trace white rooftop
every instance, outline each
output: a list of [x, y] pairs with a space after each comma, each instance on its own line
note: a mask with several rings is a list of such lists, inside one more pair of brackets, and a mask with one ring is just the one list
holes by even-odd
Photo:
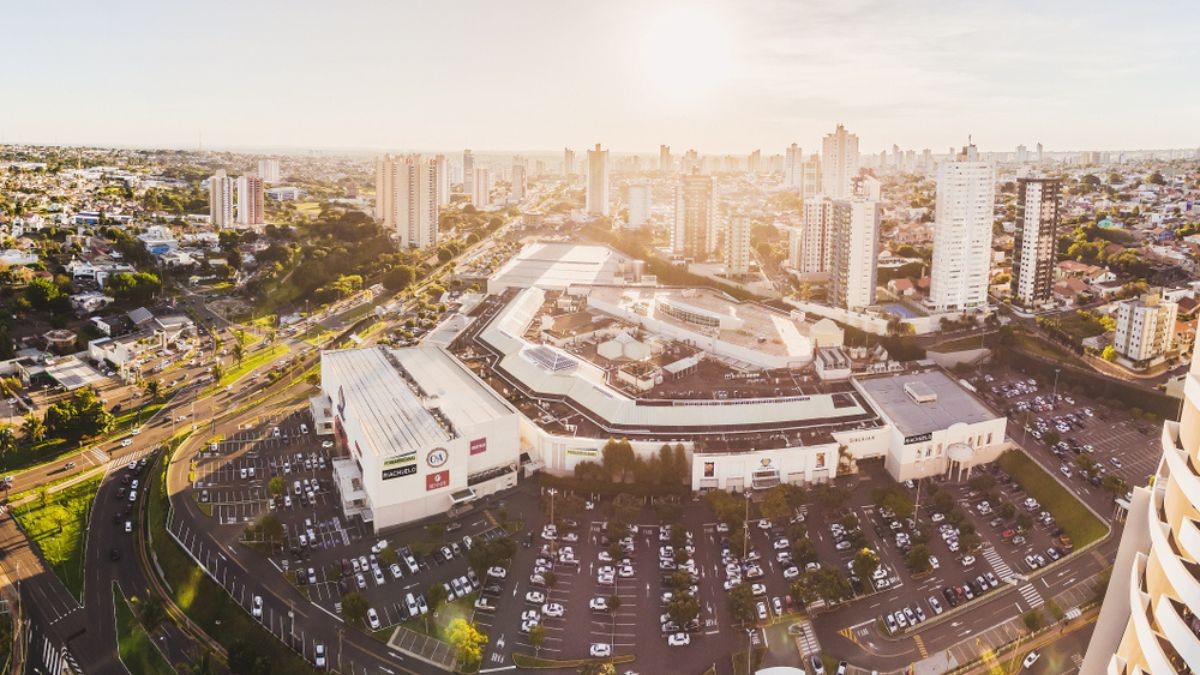
[[939, 369], [921, 372], [858, 380], [858, 384], [874, 404], [875, 408], [884, 414], [904, 436], [914, 436], [944, 429], [958, 422], [970, 424], [991, 420], [998, 417], [969, 392]]
[[623, 277], [623, 266], [630, 260], [608, 246], [575, 244], [554, 242], [529, 243], [493, 274], [488, 283], [488, 292], [492, 294], [500, 293], [509, 288], [524, 288], [535, 287], [554, 290], [562, 290], [572, 285], [582, 285], [619, 283]]

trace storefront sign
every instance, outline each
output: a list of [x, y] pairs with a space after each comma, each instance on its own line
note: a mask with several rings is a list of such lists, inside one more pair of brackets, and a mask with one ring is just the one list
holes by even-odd
[[476, 455], [485, 452], [487, 448], [487, 441], [486, 437], [475, 439], [470, 442], [470, 455]]
[[904, 445], [926, 442], [932, 440], [932, 433], [921, 434], [912, 436], [908, 436], [904, 438]]
[[435, 448], [430, 450], [426, 459], [428, 466], [432, 468], [438, 468], [444, 465], [448, 462], [449, 456], [448, 451], [444, 448]]
[[382, 470], [382, 480], [388, 480], [409, 475], [413, 475], [417, 473], [417, 465], [413, 463], [409, 465], [386, 469]]
[[568, 448], [565, 454], [572, 456], [589, 457], [593, 457], [597, 456], [598, 450], [594, 448]]
[[416, 453], [412, 452], [407, 454], [385, 460], [383, 464], [386, 467], [390, 467], [405, 464], [415, 464], [416, 460]]
[[449, 470], [443, 470], [426, 475], [426, 487], [427, 491], [431, 491], [447, 487], [449, 486]]

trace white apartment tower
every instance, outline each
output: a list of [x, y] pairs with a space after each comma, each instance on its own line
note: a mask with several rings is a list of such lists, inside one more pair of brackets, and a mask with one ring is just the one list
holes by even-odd
[[834, 201], [826, 197], [819, 196], [805, 200], [803, 204], [802, 225], [797, 236], [799, 241], [793, 268], [799, 273], [811, 275], [829, 273], [831, 264], [831, 239]]
[[475, 171], [474, 164], [474, 159], [471, 149], [466, 149], [463, 153], [463, 191], [469, 198], [474, 196], [473, 190], [474, 188], [473, 184]]
[[812, 154], [808, 160], [803, 163], [801, 170], [801, 176], [800, 195], [802, 199], [808, 199], [816, 196], [822, 194], [822, 168], [820, 159], [817, 154]]
[[666, 145], [660, 145], [659, 154], [659, 171], [663, 173], [668, 173], [672, 171], [674, 167], [673, 159], [670, 150], [670, 146]]
[[210, 220], [215, 227], [222, 228], [231, 227], [234, 223], [233, 179], [227, 176], [226, 171], [222, 169], [217, 171], [209, 180], [210, 204]]
[[1157, 294], [1147, 294], [1138, 298], [1121, 302], [1118, 308], [1113, 346], [1119, 355], [1140, 366], [1162, 357], [1173, 348], [1178, 304], [1164, 299]]
[[651, 187], [643, 182], [629, 183], [626, 189], [627, 216], [626, 227], [631, 228], [642, 228], [649, 218], [651, 207]]
[[821, 159], [823, 171], [822, 188], [824, 194], [835, 199], [850, 198], [853, 194], [852, 182], [860, 167], [859, 138], [854, 134], [848, 132], [840, 123], [834, 132], [826, 135], [823, 140], [822, 155]]
[[597, 143], [594, 148], [587, 153], [588, 167], [585, 210], [589, 215], [609, 216], [609, 184], [608, 151], [601, 149], [601, 144]]
[[879, 249], [880, 208], [879, 197], [879, 183], [873, 176], [865, 176], [855, 181], [853, 193], [849, 198], [833, 201], [831, 240], [831, 264], [829, 286], [829, 301], [832, 306], [855, 310], [874, 305], [877, 282], [877, 264]]
[[1039, 177], [1018, 178], [1017, 217], [1014, 243], [1011, 285], [1013, 301], [1028, 307], [1040, 307], [1050, 301], [1055, 263], [1056, 236], [1059, 223], [1059, 196], [1061, 185], [1060, 179]]
[[995, 173], [994, 166], [989, 162], [968, 160], [972, 146], [964, 147], [955, 159], [940, 163], [937, 172], [936, 203], [929, 305], [937, 312], [956, 311], [980, 307], [987, 305], [993, 228]]
[[485, 167], [474, 168], [472, 180], [472, 204], [477, 208], [483, 208], [491, 205], [491, 177], [489, 169]]
[[783, 176], [783, 184], [788, 187], [800, 190], [802, 183], [803, 166], [804, 162], [801, 148], [796, 143], [792, 143], [785, 150]]
[[696, 169], [692, 173], [681, 175], [675, 189], [675, 209], [671, 240], [673, 254], [698, 261], [705, 261], [716, 247], [714, 188], [712, 176], [700, 174]]
[[400, 157], [385, 155], [376, 162], [376, 195], [375, 213], [384, 228], [395, 232], [402, 248], [424, 248], [437, 244], [439, 231], [438, 176], [439, 160], [426, 160], [416, 155]]
[[450, 167], [447, 159], [444, 155], [438, 154], [432, 161], [435, 166], [437, 203], [439, 207], [449, 206], [450, 201]]
[[746, 275], [750, 272], [751, 255], [750, 250], [751, 220], [744, 212], [738, 211], [730, 216], [725, 236], [725, 270], [728, 277], [734, 278]]
[[257, 175], [266, 183], [278, 183], [281, 179], [280, 163], [278, 159], [274, 158], [265, 158], [258, 161], [258, 168]]
[[511, 178], [510, 197], [518, 202], [524, 200], [526, 196], [527, 185], [526, 166], [524, 160], [514, 160], [511, 172]]
[[569, 148], [564, 148], [563, 155], [563, 176], [572, 176], [575, 172], [575, 152]]
[[263, 224], [265, 220], [264, 207], [265, 198], [264, 179], [258, 176], [250, 175], [243, 175], [236, 180], [237, 204], [236, 223], [241, 226], [250, 226]]

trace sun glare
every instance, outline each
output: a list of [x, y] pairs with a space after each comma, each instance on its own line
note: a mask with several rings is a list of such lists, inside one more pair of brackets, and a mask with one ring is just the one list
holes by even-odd
[[643, 82], [652, 95], [666, 101], [693, 101], [712, 93], [728, 78], [731, 68], [731, 36], [728, 26], [723, 24], [719, 15], [707, 9], [683, 6], [679, 6], [659, 13], [648, 22], [646, 33], [642, 36], [641, 55], [637, 66], [642, 69]]

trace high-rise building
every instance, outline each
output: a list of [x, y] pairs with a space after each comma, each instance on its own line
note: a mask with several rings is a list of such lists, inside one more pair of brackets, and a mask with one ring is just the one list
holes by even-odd
[[280, 163], [278, 159], [272, 158], [266, 158], [258, 160], [258, 175], [265, 183], [276, 183], [281, 180]]
[[669, 173], [674, 169], [670, 146], [664, 144], [659, 147], [659, 171], [663, 173]]
[[1127, 494], [1116, 496], [1114, 507], [1126, 517], [1107, 587], [1085, 656], [1078, 671], [1082, 675], [1120, 674], [1129, 675], [1192, 673], [1200, 661], [1200, 641], [1197, 618], [1200, 614], [1200, 585], [1195, 565], [1200, 556], [1197, 518], [1200, 508], [1200, 408], [1200, 350], [1194, 351], [1189, 372], [1185, 375], [1179, 421], [1164, 422], [1161, 434], [1162, 456], [1148, 480], [1134, 480], [1135, 485]]
[[485, 167], [478, 167], [474, 169], [472, 177], [472, 204], [478, 208], [486, 207], [491, 205], [491, 187], [492, 189], [491, 177], [489, 169]]
[[808, 160], [803, 163], [801, 170], [800, 195], [802, 199], [807, 199], [822, 194], [822, 171], [821, 162], [819, 156], [814, 153]]
[[264, 206], [265, 200], [264, 179], [254, 175], [243, 175], [238, 178], [236, 183], [237, 193], [237, 203], [236, 224], [244, 226], [260, 225], [265, 222]]
[[1043, 161], [1044, 157], [1044, 152], [1042, 143], [1038, 142], [1036, 145], [1036, 159], [1039, 163]]
[[1029, 159], [1029, 155], [1027, 147], [1022, 144], [1017, 146], [1014, 155], [1014, 159], [1016, 163], [1021, 164], [1027, 163]]
[[228, 176], [224, 169], [217, 171], [209, 180], [210, 221], [217, 228], [231, 227], [234, 223], [233, 179]]
[[965, 147], [955, 158], [939, 164], [937, 174], [936, 203], [929, 303], [935, 311], [958, 311], [987, 305], [994, 214], [995, 170], [990, 162], [970, 161], [970, 147]]
[[569, 148], [564, 148], [563, 155], [563, 176], [568, 177], [575, 174], [575, 152]]
[[783, 179], [783, 184], [788, 187], [794, 188], [799, 191], [802, 183], [803, 159], [802, 150], [796, 143], [792, 143], [785, 149]]
[[698, 261], [705, 261], [716, 247], [714, 188], [712, 176], [701, 174], [694, 169], [690, 174], [681, 175], [675, 189], [675, 210], [671, 241], [673, 254]]
[[585, 209], [588, 214], [605, 216], [609, 216], [609, 181], [608, 150], [601, 150], [601, 144], [597, 143], [594, 148], [587, 153], [588, 169]]
[[1119, 304], [1115, 328], [1113, 345], [1117, 353], [1137, 365], [1142, 366], [1162, 357], [1174, 348], [1175, 326], [1178, 309], [1177, 303], [1163, 299], [1159, 294], [1145, 294], [1138, 298], [1127, 300]]
[[854, 134], [848, 132], [840, 123], [834, 132], [825, 136], [823, 140], [821, 163], [823, 168], [822, 189], [824, 194], [835, 199], [847, 198], [853, 195], [852, 182], [860, 167], [859, 148], [859, 138]]
[[646, 223], [650, 215], [651, 203], [651, 186], [643, 182], [630, 183], [626, 188], [627, 218], [626, 225], [630, 228], [640, 228]]
[[793, 267], [800, 274], [821, 274], [830, 272], [832, 251], [831, 246], [834, 201], [821, 195], [804, 200], [802, 225], [799, 230], [796, 257]]
[[761, 154], [761, 149], [757, 149], [747, 156], [747, 172], [755, 174], [760, 172]]
[[932, 170], [934, 166], [931, 149], [925, 148], [922, 152], [920, 166], [921, 172], [926, 173]]
[[725, 269], [728, 277], [733, 278], [750, 274], [750, 247], [751, 225], [750, 217], [740, 210], [730, 216], [725, 234]]
[[473, 153], [470, 149], [463, 150], [463, 188], [464, 192], [469, 198], [473, 198], [475, 169]]
[[903, 170], [903, 154], [898, 145], [893, 143], [892, 150], [892, 168], [898, 172]]
[[877, 267], [879, 248], [880, 207], [879, 198], [879, 183], [873, 176], [864, 176], [855, 180], [852, 196], [834, 201], [831, 234], [831, 264], [829, 286], [830, 305], [858, 311], [874, 304], [877, 281]]
[[524, 160], [514, 160], [511, 172], [511, 183], [510, 194], [511, 198], [520, 201], [525, 200], [527, 186], [526, 167]]
[[437, 203], [440, 208], [449, 205], [450, 201], [450, 167], [447, 158], [443, 155], [439, 154], [432, 160], [435, 166]]
[[1012, 298], [1019, 304], [1031, 307], [1041, 306], [1050, 301], [1055, 263], [1056, 236], [1059, 224], [1059, 200], [1061, 181], [1055, 178], [1033, 177], [1018, 178], [1017, 215], [1011, 278]]
[[438, 195], [439, 164], [444, 165], [444, 159], [426, 160], [417, 155], [399, 156], [384, 155], [376, 162], [376, 194], [375, 215], [385, 229], [394, 231], [402, 248], [424, 248], [437, 244], [439, 233], [439, 210]]

